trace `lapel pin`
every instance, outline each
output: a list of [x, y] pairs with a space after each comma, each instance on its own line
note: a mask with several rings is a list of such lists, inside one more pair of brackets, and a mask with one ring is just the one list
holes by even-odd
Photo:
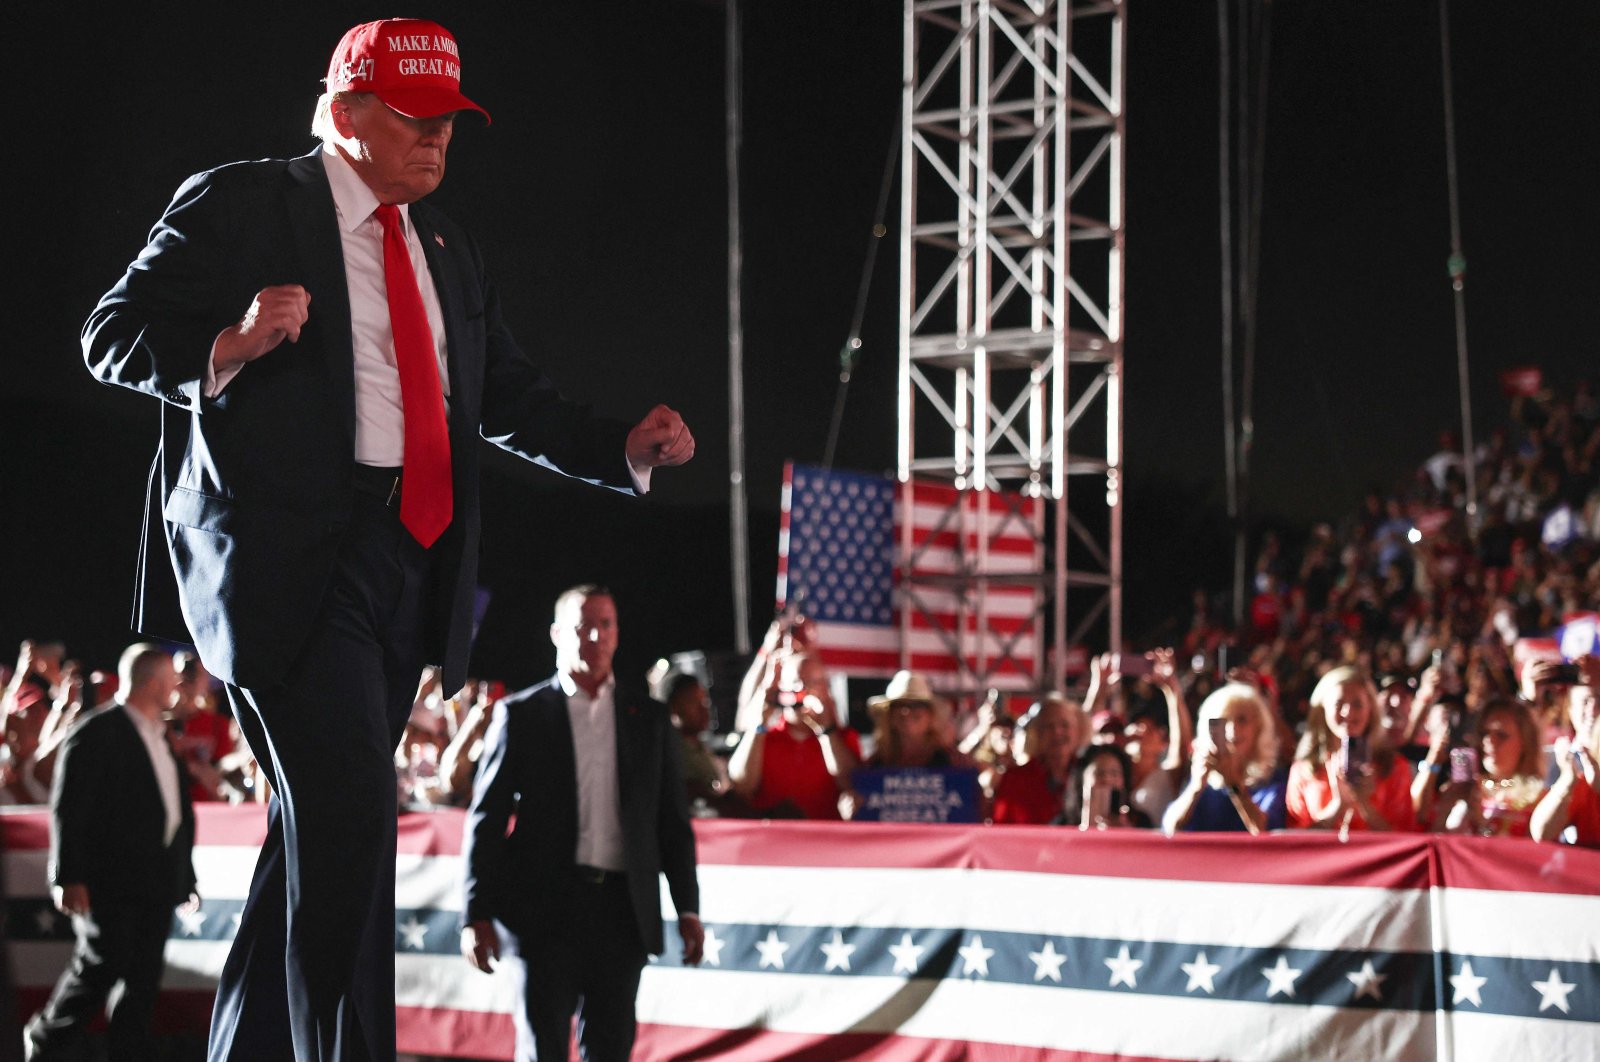
[[442, 237], [442, 236], [436, 233], [434, 234], [434, 238], [437, 244], [442, 248], [445, 246], [445, 242]]

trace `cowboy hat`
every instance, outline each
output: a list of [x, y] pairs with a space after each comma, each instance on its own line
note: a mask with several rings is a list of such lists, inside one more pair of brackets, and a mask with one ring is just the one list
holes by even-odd
[[943, 707], [946, 702], [934, 694], [926, 678], [922, 674], [902, 669], [894, 675], [883, 695], [869, 698], [867, 702], [868, 708], [875, 714], [881, 714], [900, 704], [921, 705], [937, 710]]

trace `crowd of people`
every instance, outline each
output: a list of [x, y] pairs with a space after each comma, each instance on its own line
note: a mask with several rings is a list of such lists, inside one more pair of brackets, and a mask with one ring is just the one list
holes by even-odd
[[[874, 776], [966, 778], [974, 799], [960, 821], [1178, 833], [1301, 830], [1438, 832], [1600, 846], [1600, 644], [1600, 404], [1586, 384], [1568, 398], [1523, 395], [1512, 402], [1510, 427], [1491, 436], [1469, 468], [1447, 436], [1404, 489], [1388, 497], [1372, 491], [1346, 521], [1316, 527], [1298, 551], [1271, 532], [1263, 536], [1244, 620], [1229, 624], [1198, 591], [1187, 627], [1169, 646], [1096, 655], [1076, 685], [1035, 696], [1009, 697], [996, 690], [971, 707], [939, 695], [928, 676], [905, 670], [852, 712], [806, 617], [786, 614], [772, 623], [739, 687], [731, 729], [717, 734], [706, 676], [662, 661], [644, 678], [675, 732], [686, 806], [697, 816], [846, 820], [879, 818], [867, 782]], [[0, 805], [59, 804], [67, 754], [108, 704], [140, 705], [154, 763], [162, 736], [183, 771], [188, 802], [265, 802], [271, 790], [213, 679], [195, 652], [134, 645], [114, 671], [74, 661], [60, 641], [26, 640], [10, 673], [0, 672]], [[410, 812], [470, 805], [505, 686], [476, 678], [450, 692], [438, 668], [424, 670], [394, 759], [398, 804]], [[129, 679], [158, 656], [162, 683]], [[1476, 486], [1477, 513], [1468, 510], [1467, 476]]]
[[[1600, 610], [1600, 409], [1593, 387], [1583, 382], [1569, 395], [1519, 395], [1510, 402], [1508, 424], [1478, 448], [1472, 468], [1479, 511], [1467, 513], [1467, 468], [1448, 432], [1411, 481], [1389, 497], [1370, 491], [1347, 520], [1316, 527], [1298, 552], [1273, 533], [1264, 534], [1255, 567], [1254, 593], [1240, 625], [1229, 624], [1198, 591], [1188, 626], [1169, 648], [1097, 655], [1080, 686], [1020, 701], [997, 692], [965, 711], [934, 692], [925, 676], [904, 672], [859, 715], [872, 726], [857, 732], [803, 615], [775, 619], [740, 686], [731, 734], [715, 734], [706, 680], [693, 672], [659, 669], [649, 677], [680, 735], [688, 796], [697, 815], [851, 819], [861, 806], [855, 783], [862, 769], [969, 768], [977, 775], [981, 821], [1160, 828], [1166, 831], [1313, 829], [1435, 830], [1600, 843], [1594, 786], [1600, 743], [1594, 700], [1600, 673], [1592, 648], [1565, 661], [1550, 637], [1565, 621]], [[59, 642], [29, 641], [6, 682], [0, 802], [46, 803], [56, 754], [77, 715], [115, 695], [115, 676], [71, 660]], [[395, 762], [401, 805], [412, 810], [465, 805], [501, 683], [471, 679], [461, 691], [442, 690], [438, 670], [425, 671]], [[198, 657], [181, 651], [168, 731], [200, 801], [264, 801], [267, 788]]]
[[[1016, 698], [994, 690], [974, 706], [939, 695], [929, 676], [904, 670], [881, 693], [851, 706], [806, 617], [787, 613], [772, 623], [739, 687], [729, 730], [718, 734], [706, 675], [662, 662], [644, 678], [676, 737], [685, 804], [695, 816], [836, 820], [919, 818], [888, 799], [885, 778], [899, 779], [902, 793], [937, 775], [964, 810], [949, 821], [1191, 833], [1299, 830], [1438, 832], [1600, 846], [1600, 645], [1600, 404], [1586, 385], [1569, 397], [1521, 396], [1512, 401], [1510, 427], [1491, 436], [1468, 467], [1449, 438], [1392, 497], [1370, 492], [1348, 520], [1316, 527], [1298, 550], [1273, 533], [1263, 535], [1244, 619], [1231, 624], [1197, 591], [1189, 624], [1164, 647], [1100, 653], [1067, 689]], [[117, 668], [101, 670], [71, 658], [62, 642], [25, 640], [10, 674], [0, 671], [0, 804], [63, 806], [61, 779], [75, 742], [84, 748], [105, 704], [128, 706], [155, 763], [164, 736], [188, 789], [177, 804], [265, 802], [271, 791], [217, 685], [195, 652], [134, 645]], [[394, 759], [398, 806], [412, 812], [471, 805], [480, 763], [492, 758], [503, 683], [473, 679], [452, 692], [438, 668], [424, 670]], [[36, 1036], [77, 1015], [67, 1004], [89, 989], [61, 988]], [[135, 729], [125, 728], [121, 748], [137, 749]], [[168, 812], [168, 832], [193, 818]], [[1467, 476], [1476, 488], [1477, 512], [1469, 512]]]
[[[930, 692], [926, 677], [905, 672], [871, 705], [872, 733], [848, 731], [806, 620], [789, 616], [774, 622], [740, 690], [722, 813], [850, 819], [861, 804], [854, 787], [856, 767], [969, 767], [979, 776], [982, 821], [1160, 828], [1166, 831], [1295, 829], [1443, 831], [1600, 844], [1600, 816], [1596, 816], [1595, 616], [1600, 610], [1600, 404], [1592, 384], [1581, 381], [1570, 394], [1521, 393], [1511, 398], [1508, 421], [1466, 462], [1449, 431], [1411, 479], [1389, 496], [1370, 490], [1347, 520], [1317, 526], [1297, 552], [1275, 533], [1264, 533], [1242, 622], [1229, 623], [1198, 590], [1190, 623], [1169, 648], [1096, 656], [1080, 686], [1017, 703], [995, 692], [966, 714]], [[1569, 621], [1576, 631], [1560, 646], [1555, 637]]]

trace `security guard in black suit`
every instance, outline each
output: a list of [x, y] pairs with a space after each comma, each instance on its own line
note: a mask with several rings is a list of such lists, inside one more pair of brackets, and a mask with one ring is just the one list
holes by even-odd
[[488, 732], [463, 840], [466, 886], [462, 948], [469, 961], [487, 973], [502, 951], [499, 926], [507, 932], [507, 957], [519, 983], [521, 1003], [516, 1016], [518, 1062], [568, 1058], [572, 1019], [577, 1016], [580, 1045], [588, 1062], [623, 1062], [631, 1051], [635, 1032], [634, 999], [646, 958], [664, 949], [659, 878], [665, 873], [688, 965], [699, 963], [705, 934], [698, 912], [695, 847], [681, 774], [679, 741], [664, 706], [613, 679], [612, 659], [617, 643], [617, 611], [609, 591], [589, 584], [569, 590], [558, 599], [551, 634], [557, 649], [557, 676], [500, 702]]
[[73, 1058], [82, 1050], [87, 1027], [116, 985], [122, 989], [109, 1011], [108, 1048], [110, 1062], [143, 1062], [155, 1056], [150, 1028], [159, 989], [165, 946], [176, 904], [198, 905], [192, 857], [195, 824], [188, 777], [166, 740], [163, 715], [173, 704], [179, 681], [170, 655], [153, 644], [140, 643], [124, 652], [119, 668], [119, 699], [87, 714], [67, 735], [54, 778], [51, 802], [52, 827], [48, 879], [56, 907], [72, 918], [76, 941], [71, 959], [47, 1004], [27, 1026], [25, 1047], [29, 1062]]

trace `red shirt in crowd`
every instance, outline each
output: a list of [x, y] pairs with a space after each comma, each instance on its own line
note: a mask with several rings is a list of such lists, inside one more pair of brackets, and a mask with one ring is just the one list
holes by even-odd
[[[222, 713], [204, 710], [195, 712], [183, 721], [182, 734], [172, 734], [172, 743], [175, 751], [187, 762], [195, 760], [214, 766], [220, 759], [233, 751], [234, 743], [230, 729], [230, 717]], [[222, 798], [197, 779], [191, 788], [191, 799], [195, 801], [214, 801]]]
[[1049, 824], [1062, 810], [1063, 794], [1059, 789], [1053, 788], [1048, 770], [1040, 760], [1036, 759], [1005, 772], [995, 793], [992, 821], [997, 824]]
[[1600, 847], [1600, 798], [1586, 780], [1580, 777], [1576, 780], [1569, 806], [1569, 823], [1576, 832], [1576, 840], [1578, 844], [1593, 847]]
[[[766, 811], [787, 803], [793, 805], [807, 819], [837, 820], [841, 818], [838, 807], [839, 789], [826, 764], [820, 742], [804, 724], [792, 724], [785, 718], [769, 726], [761, 752], [761, 783], [750, 804], [757, 810]], [[842, 729], [838, 734], [859, 760], [860, 754], [859, 738], [853, 729]], [[799, 731], [803, 737], [797, 741], [791, 731]]]
[[1281, 627], [1283, 608], [1283, 601], [1276, 592], [1266, 591], [1256, 595], [1251, 604], [1251, 621], [1255, 636], [1258, 641], [1269, 641], [1277, 637]]
[[1528, 779], [1505, 786], [1480, 781], [1473, 798], [1478, 801], [1481, 824], [1478, 829], [1479, 835], [1524, 838], [1531, 838], [1531, 816], [1546, 789], [1538, 780]]
[[[1333, 792], [1326, 766], [1314, 767], [1307, 761], [1297, 760], [1290, 769], [1285, 803], [1287, 823], [1290, 828], [1309, 828], [1314, 818], [1322, 813], [1331, 801]], [[1414, 832], [1418, 829], [1410, 795], [1412, 771], [1408, 762], [1397, 756], [1388, 774], [1376, 780], [1369, 802], [1395, 831]], [[1357, 810], [1350, 819], [1349, 829], [1364, 830], [1369, 826]]]

